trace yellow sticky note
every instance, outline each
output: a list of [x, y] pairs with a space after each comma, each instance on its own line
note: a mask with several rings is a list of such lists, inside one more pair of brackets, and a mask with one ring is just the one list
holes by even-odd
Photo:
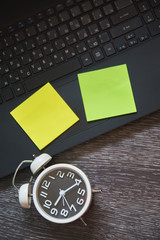
[[77, 116], [66, 103], [53, 87], [50, 83], [48, 83], [45, 85], [11, 112], [11, 114], [18, 123], [22, 128], [28, 135], [40, 150], [47, 146], [51, 142], [59, 136], [79, 120]]

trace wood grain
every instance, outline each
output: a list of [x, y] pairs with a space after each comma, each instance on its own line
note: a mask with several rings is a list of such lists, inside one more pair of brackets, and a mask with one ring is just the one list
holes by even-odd
[[[22, 209], [19, 205], [18, 200], [15, 196], [16, 192], [11, 185], [12, 175], [0, 180], [0, 239], [18, 239], [28, 240], [33, 239], [38, 240], [42, 239], [53, 240], [62, 240], [68, 239], [75, 240], [79, 239], [84, 240], [143, 240], [160, 240], [160, 111], [157, 112], [120, 128], [77, 146], [54, 157], [53, 163], [70, 163], [75, 165], [82, 169], [88, 176], [91, 182], [93, 189], [101, 189], [103, 193], [94, 193], [93, 200], [90, 208], [83, 218], [87, 224], [86, 228], [80, 220], [64, 225], [53, 224], [42, 218], [36, 211], [32, 203], [31, 210]], [[29, 179], [29, 169], [27, 168], [19, 173], [17, 181], [18, 187]]]

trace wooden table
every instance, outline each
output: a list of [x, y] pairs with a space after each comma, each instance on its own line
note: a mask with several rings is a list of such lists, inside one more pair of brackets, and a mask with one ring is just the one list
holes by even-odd
[[[160, 111], [159, 111], [148, 116], [120, 128], [77, 146], [54, 157], [54, 162], [59, 163], [64, 162], [74, 164], [83, 170], [88, 176], [94, 189], [101, 189], [103, 193], [94, 193], [93, 200], [90, 208], [83, 218], [87, 225], [86, 226], [79, 220], [69, 224], [63, 225], [54, 224], [42, 218], [35, 209], [33, 203], [30, 210], [26, 209], [22, 209], [19, 205], [18, 200], [15, 196], [16, 192], [11, 185], [12, 175], [4, 178], [0, 180], [0, 240], [6, 239], [10, 240], [14, 239], [57, 240], [69, 239], [74, 240], [140, 240], [160, 239]], [[26, 182], [29, 172], [28, 168], [19, 173], [17, 181], [18, 186]]]

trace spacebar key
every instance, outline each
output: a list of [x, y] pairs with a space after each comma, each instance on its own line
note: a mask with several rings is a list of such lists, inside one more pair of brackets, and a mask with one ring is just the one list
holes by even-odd
[[25, 85], [26, 85], [28, 91], [30, 91], [45, 84], [46, 83], [55, 80], [64, 76], [75, 71], [80, 69], [81, 67], [79, 60], [76, 58], [69, 61], [68, 61], [60, 65], [58, 65], [51, 70], [46, 72], [44, 72], [39, 75], [29, 79], [25, 81]]

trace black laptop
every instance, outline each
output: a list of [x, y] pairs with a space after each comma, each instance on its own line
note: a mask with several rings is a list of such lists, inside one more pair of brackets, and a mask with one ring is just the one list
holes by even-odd
[[[0, 13], [0, 178], [12, 173], [20, 162], [25, 159], [32, 159], [33, 154], [39, 155], [41, 153], [28, 136], [16, 122], [10, 114], [11, 111], [46, 83], [50, 82], [81, 120], [45, 148], [42, 152], [47, 152], [53, 156], [58, 153], [70, 148], [78, 144], [123, 125], [159, 109], [160, 107], [160, 0], [58, 0], [10, 1], [6, 0], [1, 2]], [[137, 109], [137, 113], [130, 114], [126, 115], [87, 123], [77, 78], [78, 73], [115, 66], [121, 64], [127, 64]]]

